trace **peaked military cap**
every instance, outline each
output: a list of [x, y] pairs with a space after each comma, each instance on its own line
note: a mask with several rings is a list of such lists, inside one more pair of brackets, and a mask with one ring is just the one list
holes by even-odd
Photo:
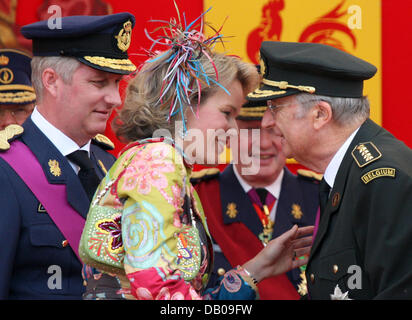
[[236, 118], [237, 120], [250, 121], [258, 120], [262, 120], [264, 114], [267, 109], [267, 104], [266, 100], [260, 100], [256, 101], [249, 101], [244, 104], [241, 108], [239, 114]]
[[35, 92], [31, 82], [31, 64], [30, 66], [31, 59], [30, 55], [15, 49], [0, 49], [0, 105], [5, 104], [17, 104], [15, 105], [27, 104], [35, 102], [36, 98]]
[[336, 97], [359, 98], [363, 96], [363, 81], [372, 77], [377, 71], [376, 67], [369, 63], [348, 53], [328, 45], [313, 43], [304, 43], [266, 41], [261, 44], [260, 55], [260, 61], [262, 80], [260, 88], [249, 94], [247, 99], [252, 101], [273, 99], [300, 93], [308, 93]]
[[51, 28], [49, 20], [41, 21], [22, 27], [21, 32], [26, 38], [33, 40], [33, 52], [34, 56], [61, 56], [72, 57], [89, 66], [96, 69], [108, 72], [120, 74], [129, 74], [136, 70], [136, 66], [129, 60], [127, 50], [130, 46], [132, 29], [135, 23], [135, 19], [132, 14], [125, 12], [116, 14], [100, 16], [69, 16], [61, 18], [61, 28], [57, 24]]

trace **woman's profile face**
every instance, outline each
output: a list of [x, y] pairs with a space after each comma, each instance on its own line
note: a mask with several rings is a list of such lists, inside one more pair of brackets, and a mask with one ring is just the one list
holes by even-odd
[[230, 135], [236, 134], [237, 128], [235, 119], [239, 112], [241, 107], [245, 102], [245, 95], [241, 84], [238, 80], [234, 80], [233, 82], [225, 87], [230, 94], [229, 96], [223, 89], [219, 89], [215, 94], [211, 96], [199, 106], [198, 113], [196, 117], [196, 107], [194, 107], [194, 113], [188, 110], [187, 115], [187, 133], [184, 139], [183, 145], [185, 153], [189, 158], [193, 162], [204, 165], [214, 165], [218, 163], [219, 154], [223, 152], [226, 142]]

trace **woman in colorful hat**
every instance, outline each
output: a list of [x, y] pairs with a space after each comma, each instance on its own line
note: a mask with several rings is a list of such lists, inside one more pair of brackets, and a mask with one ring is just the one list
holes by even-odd
[[[295, 259], [309, 252], [311, 237], [303, 237], [312, 232], [312, 227], [298, 229], [297, 226], [270, 242], [257, 256], [225, 274], [217, 288], [205, 290], [213, 261], [212, 243], [201, 203], [189, 180], [193, 163], [216, 164], [230, 130], [236, 128], [235, 119], [247, 94], [257, 87], [260, 78], [254, 65], [243, 62], [238, 58], [213, 51], [212, 46], [222, 37], [218, 33], [208, 38], [203, 36], [203, 15], [189, 25], [173, 20], [157, 30], [163, 33], [159, 38], [153, 39], [154, 43], [167, 48], [163, 52], [148, 50], [150, 57], [128, 85], [125, 103], [115, 123], [116, 134], [129, 143], [122, 151], [120, 156], [101, 183], [92, 202], [80, 246], [80, 256], [91, 266], [115, 275], [122, 288], [119, 292], [126, 298], [139, 299], [258, 299], [257, 283], [267, 277], [279, 274], [304, 264], [307, 259]], [[92, 295], [92, 290], [87, 290], [85, 298], [99, 298]], [[196, 22], [199, 26], [199, 31], [194, 28]]]

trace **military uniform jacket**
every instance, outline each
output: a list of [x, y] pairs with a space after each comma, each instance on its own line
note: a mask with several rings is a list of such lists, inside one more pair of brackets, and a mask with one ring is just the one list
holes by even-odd
[[[2, 205], [0, 228], [0, 238], [2, 245], [0, 252], [0, 299], [80, 299], [84, 290], [81, 272], [82, 265], [66, 241], [64, 237], [42, 206], [22, 180], [4, 160], [0, 158], [0, 197]], [[30, 148], [42, 167], [50, 184], [66, 184], [68, 202], [79, 214], [85, 218], [89, 208], [89, 201], [79, 179], [67, 160], [29, 118], [24, 124], [24, 133], [19, 139]], [[96, 173], [102, 178], [105, 174], [103, 166], [109, 169], [115, 158], [98, 145], [92, 142], [90, 149], [90, 157], [95, 164]], [[61, 170], [60, 176], [53, 175], [48, 164], [49, 160], [56, 160]]]
[[[207, 202], [212, 202], [219, 201], [215, 194], [220, 194], [220, 206], [209, 206], [209, 209], [220, 210], [217, 214], [221, 215], [225, 226], [238, 227], [241, 232], [239, 223], [247, 227], [257, 238], [263, 229], [262, 224], [257, 214], [249, 197], [245, 192], [235, 175], [233, 165], [228, 165], [220, 175], [215, 178], [219, 181], [219, 190], [211, 190], [207, 185], [210, 181], [194, 181], [195, 187], [204, 206], [206, 216], [208, 219], [209, 227], [212, 237], [217, 231], [210, 219], [211, 212], [207, 210], [205, 206]], [[311, 178], [294, 175], [285, 167], [279, 198], [277, 201], [277, 208], [273, 235], [272, 239], [289, 230], [295, 223], [300, 227], [314, 224], [318, 205], [318, 182]], [[215, 258], [213, 270], [209, 284], [213, 287], [219, 276], [217, 271], [221, 268], [227, 271], [234, 267], [229, 261], [222, 251], [215, 250]], [[288, 279], [296, 289], [301, 281], [300, 270], [297, 268], [287, 273]], [[243, 263], [252, 258], [253, 254], [249, 251], [249, 256], [244, 259]], [[274, 296], [266, 296], [265, 299], [275, 299]], [[291, 299], [291, 296], [285, 296], [282, 298]], [[281, 294], [275, 298], [282, 299]]]
[[330, 299], [333, 293], [336, 300], [346, 297], [352, 299], [412, 299], [412, 150], [396, 139], [388, 132], [368, 119], [359, 129], [341, 163], [325, 211], [321, 214], [319, 228], [311, 252], [306, 271], [310, 299]]

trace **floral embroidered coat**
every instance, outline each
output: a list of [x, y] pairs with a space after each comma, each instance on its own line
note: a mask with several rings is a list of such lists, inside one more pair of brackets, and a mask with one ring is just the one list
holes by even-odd
[[249, 276], [239, 267], [226, 273], [222, 278], [219, 286], [205, 291], [213, 261], [213, 251], [204, 213], [198, 195], [190, 183], [189, 179], [191, 172], [190, 166], [186, 165], [180, 152], [173, 146], [162, 139], [148, 139], [129, 145], [110, 170], [98, 188], [92, 203], [122, 211], [122, 215], [117, 228], [111, 228], [111, 245], [124, 251], [123, 265], [127, 279], [121, 275], [116, 275], [122, 287], [121, 291], [126, 298], [149, 299], [254, 299], [258, 296], [256, 287]]

